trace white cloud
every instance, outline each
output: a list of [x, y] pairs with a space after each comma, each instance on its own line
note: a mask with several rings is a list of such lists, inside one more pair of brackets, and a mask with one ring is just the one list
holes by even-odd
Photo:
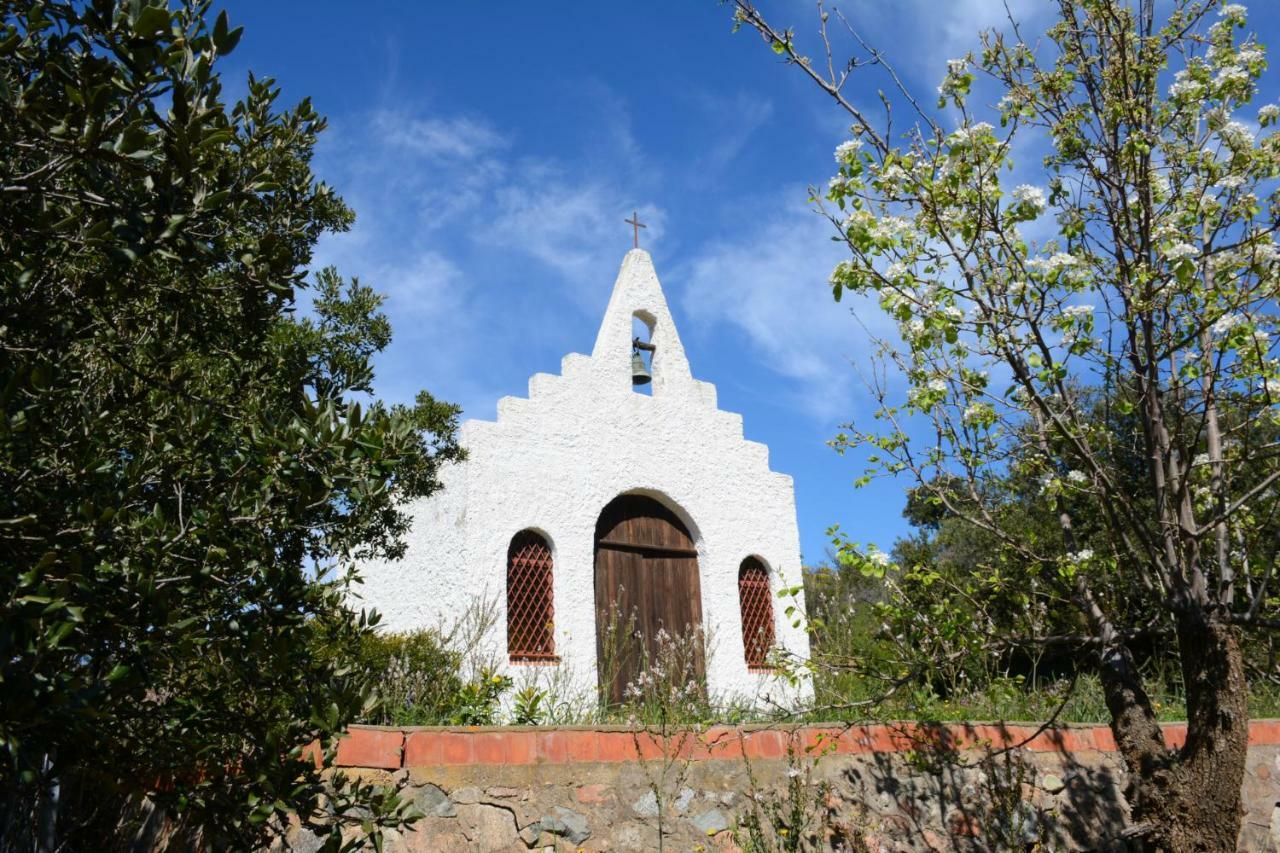
[[467, 117], [416, 117], [403, 112], [380, 110], [373, 115], [369, 129], [390, 149], [401, 148], [420, 158], [430, 161], [472, 161], [507, 147], [508, 141], [485, 122]]
[[603, 286], [607, 288], [625, 245], [627, 226], [623, 221], [636, 209], [646, 227], [641, 233], [642, 244], [649, 248], [662, 240], [664, 217], [662, 211], [652, 204], [638, 204], [621, 186], [593, 177], [575, 179], [554, 168], [527, 170], [520, 181], [500, 188], [496, 194], [496, 216], [491, 224], [476, 232], [476, 240], [522, 251], [555, 271], [570, 289], [571, 296], [594, 308], [599, 300], [592, 297]]
[[[845, 256], [839, 245], [829, 241], [830, 225], [809, 208], [783, 208], [777, 217], [737, 239], [708, 245], [679, 275], [686, 283], [682, 307], [696, 323], [731, 326], [747, 336], [741, 348], [751, 357], [798, 383], [796, 401], [813, 416], [825, 421], [851, 416], [862, 384], [850, 363], [868, 358], [874, 345], [852, 312], [868, 327], [880, 334], [890, 326], [873, 301], [849, 295], [840, 303], [834, 302], [827, 279], [833, 266]], [[797, 198], [797, 192], [787, 191], [782, 198]]]

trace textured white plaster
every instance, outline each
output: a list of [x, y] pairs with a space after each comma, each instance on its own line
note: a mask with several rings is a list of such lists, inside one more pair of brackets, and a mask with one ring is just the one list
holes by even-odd
[[[560, 375], [536, 374], [529, 380], [529, 397], [500, 399], [497, 421], [465, 421], [460, 434], [470, 458], [445, 472], [443, 491], [413, 506], [414, 521], [404, 560], [364, 565], [363, 604], [381, 610], [387, 630], [406, 630], [447, 623], [463, 611], [471, 597], [488, 592], [504, 606], [506, 558], [510, 538], [526, 527], [543, 532], [553, 549], [556, 653], [582, 696], [593, 693], [597, 680], [594, 599], [594, 529], [600, 510], [621, 493], [647, 493], [684, 518], [697, 544], [704, 620], [716, 643], [706, 676], [713, 696], [788, 702], [795, 697], [777, 677], [749, 672], [744, 659], [737, 582], [738, 566], [752, 554], [769, 566], [775, 595], [782, 575], [792, 585], [801, 579], [800, 551], [791, 477], [769, 470], [767, 446], [743, 439], [741, 415], [717, 410], [714, 385], [694, 379], [648, 253], [637, 249], [626, 254], [591, 356], [571, 354], [563, 358]], [[654, 343], [652, 396], [633, 392], [630, 374], [632, 318], [637, 311], [650, 324]], [[807, 658], [807, 635], [793, 626], [774, 595], [775, 630], [780, 645]], [[506, 622], [501, 620], [488, 640], [505, 661]], [[512, 675], [526, 666], [508, 664]]]

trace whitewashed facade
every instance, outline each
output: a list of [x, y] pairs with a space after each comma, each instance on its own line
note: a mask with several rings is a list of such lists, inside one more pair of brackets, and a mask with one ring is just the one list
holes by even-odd
[[[414, 523], [403, 560], [364, 565], [360, 606], [373, 606], [383, 614], [385, 629], [401, 631], [447, 623], [477, 594], [505, 600], [508, 545], [517, 533], [530, 528], [545, 536], [553, 555], [555, 665], [587, 696], [597, 684], [594, 579], [595, 525], [603, 507], [616, 497], [627, 493], [651, 495], [683, 520], [696, 545], [702, 615], [715, 643], [707, 668], [708, 689], [717, 698], [791, 702], [795, 695], [773, 674], [749, 670], [744, 657], [737, 574], [744, 559], [755, 555], [768, 567], [772, 590], [799, 583], [802, 572], [792, 479], [769, 469], [767, 446], [744, 439], [741, 415], [717, 409], [714, 385], [694, 379], [649, 255], [638, 248], [626, 254], [591, 355], [571, 354], [563, 358], [560, 375], [538, 373], [530, 379], [528, 398], [506, 397], [499, 401], [497, 421], [466, 421], [460, 431], [469, 459], [444, 471], [444, 490], [413, 507]], [[652, 395], [634, 391], [631, 378], [633, 316], [649, 326], [654, 346]], [[786, 603], [773, 600], [776, 643], [801, 656], [808, 655], [807, 636], [783, 613]], [[499, 624], [488, 640], [514, 677], [529, 665], [506, 660], [506, 624]]]

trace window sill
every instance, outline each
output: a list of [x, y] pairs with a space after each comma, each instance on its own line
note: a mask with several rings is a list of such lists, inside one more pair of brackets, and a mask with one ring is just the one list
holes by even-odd
[[509, 656], [509, 662], [511, 665], [532, 666], [555, 666], [560, 664], [561, 660], [559, 656], [554, 654], [514, 654]]

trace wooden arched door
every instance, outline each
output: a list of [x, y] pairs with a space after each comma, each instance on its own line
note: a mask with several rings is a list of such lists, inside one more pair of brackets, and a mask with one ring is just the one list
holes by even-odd
[[702, 620], [700, 586], [696, 548], [688, 529], [673, 512], [655, 500], [643, 495], [622, 495], [608, 504], [597, 520], [595, 550], [595, 593], [599, 671], [601, 694], [614, 703], [621, 702], [627, 685], [633, 683], [646, 665], [658, 658], [660, 630], [684, 643], [693, 643], [692, 674], [701, 685], [705, 682], [705, 661], [701, 644]]

